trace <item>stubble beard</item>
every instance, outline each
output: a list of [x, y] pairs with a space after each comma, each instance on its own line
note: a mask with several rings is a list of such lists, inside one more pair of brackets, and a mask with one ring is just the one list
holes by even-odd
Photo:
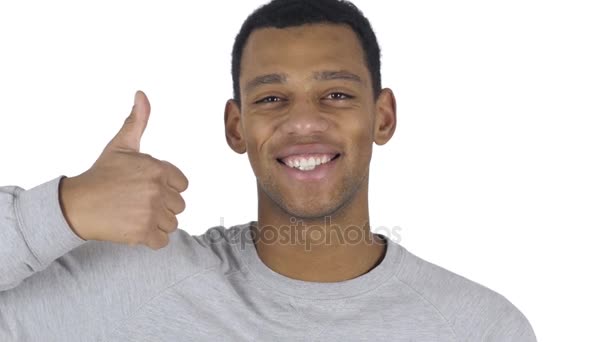
[[352, 201], [368, 177], [368, 168], [364, 173], [357, 178], [355, 174], [349, 170], [341, 179], [335, 188], [330, 190], [332, 194], [327, 202], [323, 203], [319, 203], [319, 199], [314, 196], [310, 196], [306, 201], [298, 200], [290, 200], [286, 194], [275, 180], [270, 173], [265, 173], [265, 177], [258, 179], [258, 188], [265, 193], [270, 200], [288, 216], [308, 221], [318, 221], [323, 222], [326, 217], [336, 216], [343, 209]]

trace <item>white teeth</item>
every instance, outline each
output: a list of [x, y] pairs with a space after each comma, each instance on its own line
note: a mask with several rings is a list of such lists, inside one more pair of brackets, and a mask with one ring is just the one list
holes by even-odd
[[313, 157], [305, 158], [307, 157], [297, 158], [288, 158], [284, 159], [284, 163], [288, 166], [292, 168], [296, 168], [302, 171], [309, 171], [314, 169], [318, 166], [326, 163], [331, 160], [331, 156], [327, 155], [323, 155], [318, 157]]

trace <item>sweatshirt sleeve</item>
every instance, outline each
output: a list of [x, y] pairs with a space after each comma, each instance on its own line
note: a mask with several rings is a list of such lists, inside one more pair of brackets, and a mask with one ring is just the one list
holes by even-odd
[[514, 306], [510, 306], [508, 311], [505, 312], [493, 322], [486, 331], [482, 340], [484, 342], [537, 342], [536, 336], [530, 323], [521, 311]]
[[0, 341], [31, 341], [60, 342], [105, 341], [118, 325], [127, 324], [130, 317], [146, 303], [162, 292], [193, 274], [217, 263], [211, 250], [182, 230], [171, 233], [169, 245], [159, 250], [153, 250], [142, 245], [134, 246], [94, 240], [85, 241], [73, 232], [64, 217], [60, 206], [58, 189], [62, 176], [26, 191], [16, 186], [0, 187]]
[[58, 196], [60, 180], [65, 177], [63, 175], [26, 191], [19, 186], [0, 186], [0, 292], [8, 290], [17, 286], [26, 278], [48, 267], [51, 262], [86, 242], [74, 233], [68, 224], [61, 209]]

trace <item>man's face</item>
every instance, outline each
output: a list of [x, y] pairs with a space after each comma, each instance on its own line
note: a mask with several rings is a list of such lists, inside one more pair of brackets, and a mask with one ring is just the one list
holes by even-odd
[[[376, 111], [370, 73], [365, 64], [364, 53], [356, 35], [348, 26], [315, 24], [282, 29], [268, 28], [255, 30], [250, 36], [242, 54], [240, 81], [241, 105], [239, 114], [234, 104], [227, 106], [227, 132], [233, 129], [242, 140], [258, 183], [259, 202], [279, 209], [288, 215], [303, 218], [321, 218], [341, 208], [356, 196], [367, 196], [367, 180], [375, 133]], [[229, 120], [234, 123], [230, 129]], [[228, 107], [233, 113], [231, 118]]]

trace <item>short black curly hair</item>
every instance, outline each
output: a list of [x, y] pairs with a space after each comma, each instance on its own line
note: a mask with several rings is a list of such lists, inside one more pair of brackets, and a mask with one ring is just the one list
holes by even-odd
[[348, 24], [357, 35], [364, 51], [366, 65], [370, 72], [372, 80], [372, 88], [375, 100], [381, 91], [380, 49], [374, 32], [368, 20], [358, 8], [350, 2], [345, 0], [274, 0], [255, 10], [243, 23], [240, 30], [235, 39], [232, 52], [233, 99], [240, 107], [240, 86], [239, 82], [242, 53], [247, 40], [251, 33], [256, 29], [269, 27], [282, 28], [319, 23]]

